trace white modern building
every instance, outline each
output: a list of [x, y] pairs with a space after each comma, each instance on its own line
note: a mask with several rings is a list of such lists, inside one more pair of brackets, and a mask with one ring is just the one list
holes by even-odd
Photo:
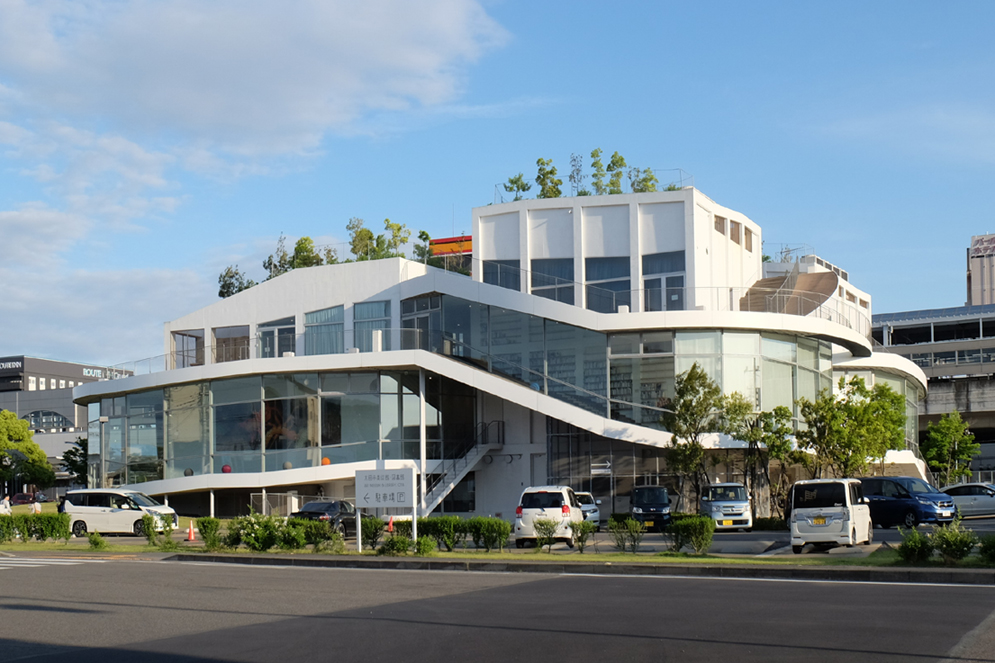
[[[94, 484], [138, 486], [147, 493], [166, 497], [181, 513], [231, 515], [273, 495], [353, 497], [355, 470], [414, 466], [421, 482], [421, 512], [483, 513], [511, 518], [523, 487], [538, 484], [569, 484], [603, 499], [603, 512], [626, 510], [630, 488], [641, 483], [675, 485], [664, 458], [671, 435], [660, 426], [661, 401], [673, 393], [675, 376], [698, 362], [727, 393], [738, 391], [764, 410], [814, 397], [844, 372], [886, 381], [907, 397], [910, 443], [916, 439], [916, 406], [925, 393], [926, 377], [912, 362], [895, 355], [871, 352], [871, 297], [851, 284], [847, 273], [811, 254], [789, 263], [763, 263], [761, 228], [746, 216], [717, 204], [692, 187], [676, 191], [520, 201], [473, 209], [472, 277], [396, 259], [298, 269], [166, 324], [164, 357], [126, 367], [133, 375], [75, 388], [75, 400], [88, 408]], [[741, 442], [716, 434], [707, 441], [716, 480], [742, 479]], [[923, 467], [910, 449], [888, 457], [908, 474]]]

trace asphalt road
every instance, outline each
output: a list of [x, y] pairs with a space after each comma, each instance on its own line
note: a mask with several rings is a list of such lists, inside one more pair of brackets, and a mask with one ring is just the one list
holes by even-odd
[[0, 558], [0, 661], [188, 662], [401, 661], [616, 660], [651, 661], [938, 661], [954, 651], [958, 661], [995, 661], [995, 592], [986, 587], [668, 578], [342, 570], [138, 561], [25, 566], [31, 560]]

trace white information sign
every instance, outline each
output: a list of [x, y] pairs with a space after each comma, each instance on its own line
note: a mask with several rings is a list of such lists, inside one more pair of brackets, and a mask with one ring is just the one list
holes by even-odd
[[383, 470], [357, 470], [355, 475], [356, 487], [356, 507], [363, 508], [414, 507], [416, 494], [414, 481], [415, 475], [414, 468]]

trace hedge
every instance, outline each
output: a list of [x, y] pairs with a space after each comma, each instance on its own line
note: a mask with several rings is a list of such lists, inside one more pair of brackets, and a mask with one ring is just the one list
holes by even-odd
[[5, 515], [0, 517], [0, 543], [7, 543], [19, 537], [25, 542], [34, 539], [41, 541], [62, 539], [68, 541], [72, 536], [70, 528], [70, 514], [50, 513], [33, 514]]

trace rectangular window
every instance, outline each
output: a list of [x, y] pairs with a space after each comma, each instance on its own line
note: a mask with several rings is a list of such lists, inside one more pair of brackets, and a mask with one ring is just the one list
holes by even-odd
[[60, 379], [59, 382], [59, 389], [65, 389], [66, 387], [66, 382], [64, 379]]
[[74, 381], [69, 381], [68, 386], [69, 388], [73, 388], [75, 385]]
[[642, 256], [643, 275], [652, 275], [672, 273], [685, 271], [685, 251], [676, 251], [674, 252], [669, 252], [646, 255]]
[[39, 390], [45, 390], [46, 388], [46, 379], [44, 378], [40, 378], [39, 381]]
[[214, 363], [220, 363], [248, 359], [250, 355], [249, 325], [213, 328], [214, 342]]
[[362, 352], [369, 352], [373, 350], [373, 331], [382, 330], [382, 350], [390, 351], [390, 301], [359, 302], [354, 305], [354, 323], [355, 345]]
[[630, 278], [630, 261], [628, 257], [609, 257], [607, 258], [587, 258], [585, 262], [585, 273], [587, 284], [587, 309], [605, 313], [613, 313], [618, 311], [618, 306], [631, 306]]
[[174, 362], [175, 368], [181, 368], [204, 365], [204, 330], [185, 330], [172, 333], [175, 357]]
[[532, 273], [531, 280], [532, 294], [549, 299], [574, 305], [574, 270], [573, 259], [566, 259], [538, 259], [532, 261]]
[[36, 389], [36, 377], [33, 376], [29, 376], [28, 381], [28, 390], [31, 391], [35, 391]]
[[521, 272], [519, 260], [494, 260], [483, 262], [483, 279], [484, 283], [496, 285], [501, 287], [518, 291], [521, 289]]
[[52, 389], [56, 389], [56, 378], [55, 380], [54, 378], [50, 380], [50, 388]]
[[309, 356], [324, 354], [336, 354], [344, 352], [344, 305], [333, 307], [305, 314], [305, 354]]
[[741, 242], [740, 235], [741, 224], [739, 222], [731, 221], [730, 224], [730, 240], [738, 245]]
[[296, 351], [296, 341], [295, 316], [259, 324], [259, 356], [265, 358], [282, 357], [284, 353]]
[[725, 219], [719, 216], [715, 216], [714, 220], [714, 224], [715, 230], [721, 234], [725, 235]]
[[744, 231], [744, 237], [745, 241], [744, 243], [746, 251], [753, 252], [753, 235], [752, 231], [747, 227]]

